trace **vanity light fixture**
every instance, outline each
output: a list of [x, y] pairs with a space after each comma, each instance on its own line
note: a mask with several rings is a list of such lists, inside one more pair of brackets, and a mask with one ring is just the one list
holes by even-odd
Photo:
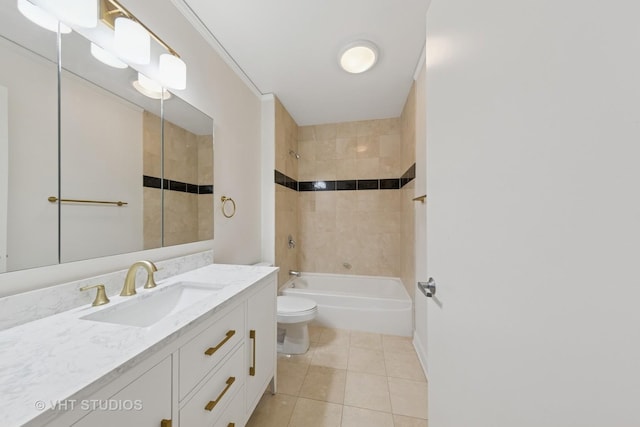
[[[186, 89], [186, 65], [178, 53], [139, 20], [116, 0], [100, 0], [100, 18], [103, 23], [114, 29], [116, 53], [124, 59], [134, 63], [145, 64], [150, 63], [150, 39], [151, 37], [168, 52], [159, 56], [159, 81], [166, 87], [179, 90]], [[135, 46], [136, 53], [132, 52]]]
[[60, 26], [60, 33], [67, 34], [72, 31], [71, 28], [59, 22], [57, 18], [47, 11], [27, 0], [17, 0], [17, 9], [28, 19], [39, 26], [53, 32], [58, 32], [58, 23]]
[[140, 73], [138, 73], [138, 80], [133, 82], [134, 87], [137, 91], [146, 96], [153, 99], [160, 99], [167, 100], [172, 96], [169, 92], [162, 87], [162, 85], [155, 81]]
[[124, 17], [117, 17], [114, 23], [114, 42], [115, 50], [118, 56], [124, 59], [137, 64], [148, 64], [150, 61], [150, 36], [143, 26], [131, 19]]
[[376, 63], [378, 59], [378, 50], [375, 44], [366, 40], [359, 40], [349, 44], [342, 49], [339, 56], [339, 61], [341, 68], [350, 73], [355, 74], [362, 73], [372, 68]]
[[101, 62], [109, 66], [120, 69], [127, 69], [128, 65], [116, 57], [116, 56], [92, 42], [90, 49], [92, 56]]
[[96, 28], [98, 21], [98, 4], [97, 0], [45, 0], [42, 4], [45, 9], [49, 11], [63, 22], [85, 28]]

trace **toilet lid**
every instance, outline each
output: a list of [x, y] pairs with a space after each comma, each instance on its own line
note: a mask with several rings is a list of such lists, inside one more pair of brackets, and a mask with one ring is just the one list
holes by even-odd
[[277, 312], [282, 314], [299, 312], [311, 310], [316, 308], [317, 304], [312, 300], [307, 298], [287, 296], [277, 296]]

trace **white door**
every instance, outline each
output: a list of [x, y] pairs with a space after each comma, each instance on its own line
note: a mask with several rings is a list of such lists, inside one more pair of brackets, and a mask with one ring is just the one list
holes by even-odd
[[8, 91], [6, 87], [0, 85], [0, 273], [6, 272], [7, 256], [7, 244], [8, 190], [8, 180], [9, 174], [8, 153]]
[[640, 342], [640, 25], [640, 3], [630, 1], [540, 0], [533, 2], [505, 0], [433, 0], [427, 14], [427, 273], [437, 281], [437, 301], [428, 300], [429, 426], [434, 427], [545, 427], [639, 426]]

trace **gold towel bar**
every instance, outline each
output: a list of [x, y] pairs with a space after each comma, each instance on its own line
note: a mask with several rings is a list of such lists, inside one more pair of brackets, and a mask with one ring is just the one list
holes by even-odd
[[412, 199], [414, 201], [420, 201], [421, 203], [425, 203], [425, 201], [427, 197], [426, 195], [422, 195], [424, 196], [420, 196]]
[[55, 204], [58, 200], [61, 202], [79, 203], [102, 204], [111, 204], [116, 205], [120, 207], [128, 204], [127, 202], [117, 201], [98, 201], [90, 200], [68, 199], [59, 199], [53, 196], [48, 197], [48, 201]]

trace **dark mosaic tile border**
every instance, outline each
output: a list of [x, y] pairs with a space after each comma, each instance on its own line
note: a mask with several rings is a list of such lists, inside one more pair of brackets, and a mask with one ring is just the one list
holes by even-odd
[[200, 185], [165, 179], [164, 180], [160, 178], [151, 176], [143, 175], [143, 187], [160, 189], [163, 188], [172, 191], [185, 192], [193, 194], [213, 194], [214, 189], [213, 185]]
[[285, 175], [277, 170], [274, 171], [274, 182], [278, 184], [299, 192], [306, 191], [329, 191], [362, 190], [386, 190], [401, 189], [415, 178], [415, 162], [400, 178], [386, 179], [346, 180], [318, 181], [297, 181]]

